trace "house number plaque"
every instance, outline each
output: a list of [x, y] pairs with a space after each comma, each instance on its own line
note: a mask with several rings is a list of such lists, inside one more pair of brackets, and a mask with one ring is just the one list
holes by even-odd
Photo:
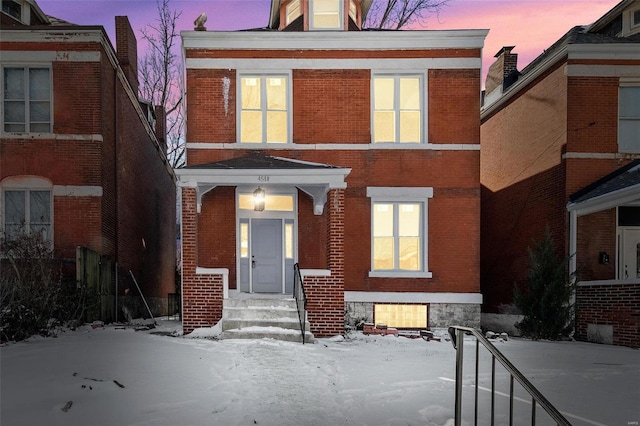
[[258, 176], [257, 178], [258, 182], [269, 182], [269, 176], [261, 175], [263, 176]]

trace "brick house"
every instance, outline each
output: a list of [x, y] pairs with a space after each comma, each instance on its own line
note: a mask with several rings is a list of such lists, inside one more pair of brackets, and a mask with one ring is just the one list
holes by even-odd
[[487, 77], [485, 102], [481, 112], [482, 253], [481, 277], [486, 313], [495, 313], [512, 302], [513, 285], [525, 283], [528, 264], [527, 247], [543, 236], [545, 227], [549, 227], [559, 255], [570, 257], [570, 269], [578, 273], [576, 336], [580, 339], [640, 347], [640, 209], [640, 48], [640, 0], [624, 0], [591, 25], [574, 27], [523, 70], [517, 71], [517, 56], [509, 45], [501, 50]]
[[129, 269], [134, 273], [147, 300], [156, 313], [166, 312], [167, 294], [175, 291], [175, 176], [165, 157], [164, 111], [138, 101], [137, 58], [136, 38], [126, 17], [116, 17], [117, 51], [113, 48], [103, 28], [98, 26], [78, 26], [46, 15], [34, 0], [2, 1], [0, 40], [0, 64], [3, 81], [1, 92], [2, 104], [0, 138], [0, 220], [5, 237], [18, 232], [41, 231], [52, 243], [55, 256], [66, 260], [75, 273], [76, 249], [80, 245], [107, 257], [119, 267], [119, 291], [122, 297], [126, 288], [131, 286], [131, 294], [138, 295], [128, 276]]
[[182, 193], [183, 330], [187, 333], [198, 327], [212, 326], [225, 316], [234, 298], [291, 298], [294, 281], [294, 263], [299, 265], [307, 297], [307, 309], [311, 332], [319, 337], [344, 333], [344, 323], [364, 320], [405, 328], [445, 327], [452, 322], [479, 326], [480, 313], [479, 262], [480, 202], [479, 159], [480, 57], [487, 30], [431, 31], [373, 31], [360, 29], [371, 1], [335, 0], [273, 0], [267, 28], [233, 32], [197, 30], [182, 32], [187, 106], [187, 166], [176, 171]]

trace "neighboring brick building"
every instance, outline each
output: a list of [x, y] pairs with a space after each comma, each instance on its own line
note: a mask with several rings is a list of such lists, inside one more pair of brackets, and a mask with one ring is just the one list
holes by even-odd
[[[479, 127], [481, 51], [487, 30], [431, 31], [375, 31], [359, 29], [371, 1], [273, 0], [268, 28], [236, 32], [188, 31], [182, 33], [186, 69], [187, 123], [187, 167], [176, 171], [182, 191], [183, 286], [184, 332], [221, 320], [227, 284], [232, 298], [257, 293], [292, 294], [294, 263], [301, 265], [308, 301], [309, 320], [313, 334], [325, 336], [343, 333], [345, 321], [368, 320], [406, 328], [444, 327], [453, 323], [479, 326], [481, 298], [479, 283], [480, 184], [479, 179]], [[259, 212], [252, 198], [266, 193], [266, 206]]]
[[0, 144], [0, 221], [5, 234], [40, 231], [53, 241], [54, 255], [74, 264], [76, 260], [76, 247], [81, 246], [107, 256], [119, 266], [120, 296], [130, 286], [132, 296], [137, 293], [127, 272], [131, 269], [141, 285], [143, 293], [157, 313], [166, 311], [167, 294], [175, 292], [175, 177], [164, 153], [164, 126], [154, 123], [165, 119], [162, 108], [154, 109], [138, 101], [137, 58], [136, 40], [127, 17], [116, 17], [117, 52], [112, 46], [103, 28], [98, 26], [77, 26], [45, 15], [34, 0], [3, 1], [0, 37], [0, 64], [3, 81]]
[[624, 0], [592, 25], [575, 27], [519, 73], [514, 67], [518, 56], [512, 52], [513, 46], [502, 48], [487, 77], [485, 101], [481, 114], [482, 252], [482, 291], [485, 298], [484, 312], [499, 312], [501, 305], [511, 304], [514, 285], [524, 284], [529, 263], [527, 248], [543, 237], [545, 227], [549, 227], [559, 255], [571, 258], [571, 271], [577, 271], [580, 284], [577, 295], [577, 338], [639, 347], [640, 343], [640, 183], [638, 164], [640, 154], [640, 0]]

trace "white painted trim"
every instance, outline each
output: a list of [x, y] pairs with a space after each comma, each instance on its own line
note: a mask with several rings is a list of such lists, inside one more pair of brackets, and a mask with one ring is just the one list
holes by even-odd
[[300, 273], [303, 279], [306, 277], [327, 277], [331, 276], [331, 271], [327, 269], [300, 269]]
[[326, 144], [258, 144], [236, 143], [217, 143], [195, 142], [188, 142], [185, 146], [189, 149], [214, 149], [230, 150], [237, 149], [244, 150], [248, 149], [291, 150], [343, 150], [348, 151], [386, 150], [433, 150], [456, 151], [480, 151], [481, 144], [453, 144], [409, 143], [378, 143], [356, 144], [342, 144], [338, 143]]
[[[635, 77], [639, 75], [638, 65], [603, 65], [581, 64], [574, 64], [565, 66], [565, 75], [569, 77]], [[639, 47], [635, 46], [636, 50]]]
[[83, 197], [101, 197], [103, 194], [103, 186], [75, 186], [53, 185], [53, 195], [56, 196]]
[[417, 198], [421, 200], [433, 197], [433, 187], [367, 187], [366, 190], [367, 197], [372, 198], [383, 198], [390, 201], [397, 200], [405, 201], [409, 198]]
[[30, 63], [72, 62], [100, 62], [101, 58], [101, 52], [97, 51], [28, 51], [28, 55], [25, 51], [6, 51], [2, 51], [2, 60], [3, 64], [18, 63], [23, 64], [26, 60]]
[[3, 189], [36, 190], [51, 190], [53, 186], [52, 182], [48, 179], [37, 175], [12, 175], [0, 180], [0, 187]]
[[637, 43], [604, 43], [602, 44], [569, 44], [566, 49], [569, 55], [569, 59], [608, 60], [635, 60], [640, 59], [640, 50], [638, 47]]
[[79, 26], [78, 29], [68, 30], [70, 29], [56, 29], [52, 27], [46, 29], [30, 30], [26, 31], [21, 29], [13, 30], [6, 28], [0, 29], [0, 39], [4, 42], [25, 42], [46, 43], [75, 42], [96, 43], [103, 44], [104, 40], [102, 28], [88, 28], [85, 26]]
[[416, 50], [449, 48], [482, 49], [489, 30], [485, 29], [469, 29], [467, 30], [391, 31], [367, 31], [349, 32], [345, 31], [301, 32], [282, 32], [248, 31], [244, 32], [232, 31], [184, 31], [180, 33], [182, 40], [182, 49], [237, 49], [244, 50], [248, 49], [299, 50], [303, 49], [336, 50], [372, 50], [409, 49]]
[[229, 268], [214, 268], [196, 267], [196, 275], [222, 275], [223, 279], [223, 299], [229, 299]]
[[264, 72], [276, 72], [285, 69], [310, 69], [314, 70], [335, 69], [341, 70], [354, 69], [372, 69], [390, 71], [404, 68], [407, 72], [416, 71], [424, 71], [430, 69], [481, 69], [481, 58], [347, 58], [343, 59], [275, 58], [186, 58], [185, 63], [187, 69], [258, 69]]
[[633, 159], [640, 158], [640, 154], [613, 153], [600, 153], [578, 152], [568, 152], [563, 154], [562, 155], [562, 159]]
[[567, 203], [567, 210], [570, 212], [576, 212], [578, 216], [582, 216], [616, 207], [628, 203], [640, 200], [640, 184], [636, 184], [619, 190], [614, 191], [577, 203]]
[[3, 139], [42, 140], [62, 140], [85, 141], [90, 141], [103, 142], [103, 135], [99, 134], [76, 135], [68, 134], [42, 133], [6, 133], [0, 130], [0, 135]]
[[344, 298], [345, 302], [359, 302], [382, 303], [443, 303], [466, 304], [480, 304], [484, 301], [481, 293], [458, 293], [414, 292], [377, 292], [355, 291], [344, 291]]
[[419, 271], [403, 271], [400, 270], [396, 271], [369, 271], [368, 276], [375, 278], [432, 278], [432, 272], [426, 271], [427, 272]]
[[604, 280], [582, 281], [578, 281], [578, 287], [601, 286], [629, 285], [636, 285], [640, 284], [640, 280], [637, 279], [633, 280], [634, 279], [627, 280], [614, 279], [610, 280]]

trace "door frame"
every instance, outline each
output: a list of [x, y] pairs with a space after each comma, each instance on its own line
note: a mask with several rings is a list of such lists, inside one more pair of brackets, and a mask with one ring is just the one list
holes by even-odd
[[618, 280], [636, 280], [636, 277], [630, 278], [625, 278], [624, 269], [625, 262], [624, 237], [625, 231], [635, 231], [640, 232], [640, 226], [619, 226], [617, 234], [618, 235], [617, 242], [617, 254], [616, 258], [617, 262], [616, 273]]
[[[236, 221], [235, 225], [236, 233], [236, 290], [244, 293], [243, 286], [246, 290], [247, 282], [242, 282], [242, 267], [247, 268], [248, 290], [249, 293], [254, 293], [253, 286], [251, 268], [251, 237], [251, 221], [257, 219], [278, 219], [282, 221], [282, 289], [281, 294], [285, 294], [286, 290], [286, 267], [287, 260], [292, 260], [286, 257], [286, 223], [292, 223], [292, 245], [293, 263], [296, 263], [298, 258], [298, 189], [294, 186], [278, 186], [256, 185], [254, 186], [237, 186], [235, 196]], [[247, 210], [239, 208], [239, 198], [240, 194], [251, 194], [259, 186], [265, 190], [266, 196], [273, 195], [289, 195], [293, 197], [293, 211], [270, 211], [266, 209], [262, 211]], [[246, 257], [241, 257], [241, 224], [248, 223], [248, 252]], [[243, 259], [246, 259], [246, 265], [243, 265]]]

